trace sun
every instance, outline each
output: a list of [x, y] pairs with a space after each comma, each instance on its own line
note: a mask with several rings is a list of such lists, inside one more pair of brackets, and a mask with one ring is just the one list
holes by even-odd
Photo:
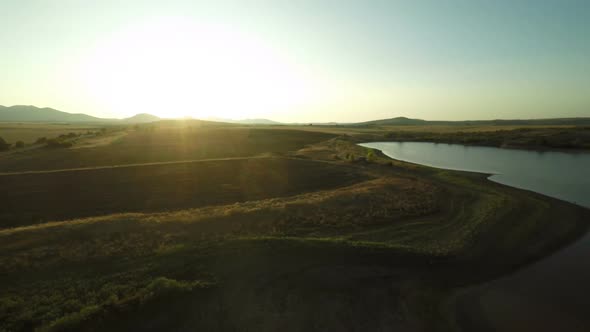
[[92, 49], [82, 60], [78, 72], [82, 87], [98, 106], [107, 108], [110, 112], [127, 116], [138, 113], [149, 113], [167, 118], [190, 116], [198, 118], [216, 117], [225, 118], [239, 118], [267, 116], [290, 109], [311, 99], [314, 92], [310, 79], [299, 66], [264, 41], [246, 33], [222, 26], [210, 24], [201, 24], [177, 18], [170, 18], [134, 25], [115, 33]]

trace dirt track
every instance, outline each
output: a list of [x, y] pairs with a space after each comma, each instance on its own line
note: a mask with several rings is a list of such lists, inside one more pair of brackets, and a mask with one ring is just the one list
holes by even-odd
[[174, 161], [155, 162], [143, 163], [125, 164], [119, 165], [101, 166], [89, 167], [73, 168], [63, 169], [49, 170], [33, 171], [11, 172], [0, 172], [0, 176], [28, 175], [29, 174], [39, 174], [58, 173], [74, 171], [86, 171], [104, 169], [124, 168], [131, 167], [151, 166], [158, 165], [179, 164], [188, 163], [207, 162], [218, 161], [241, 160], [264, 158], [266, 156], [256, 156], [252, 157], [233, 157], [223, 158], [201, 159]]

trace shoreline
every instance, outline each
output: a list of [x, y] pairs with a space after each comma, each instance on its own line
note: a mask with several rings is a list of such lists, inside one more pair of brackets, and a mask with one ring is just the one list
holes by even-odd
[[[545, 245], [543, 249], [530, 255], [515, 266], [496, 271], [484, 279], [470, 281], [451, 288], [451, 295], [442, 302], [449, 315], [448, 319], [452, 325], [458, 326], [460, 331], [495, 331], [499, 322], [494, 322], [491, 317], [486, 316], [486, 311], [483, 307], [482, 296], [496, 284], [516, 276], [531, 267], [541, 264], [555, 255], [562, 254], [588, 236], [590, 229], [590, 223], [577, 222], [574, 228], [570, 229], [567, 235], [562, 236], [559, 241]], [[538, 199], [551, 205], [557, 205], [566, 208], [571, 207], [590, 218], [590, 208], [571, 202], [528, 189], [510, 185], [492, 180], [492, 174], [470, 170], [461, 170], [442, 168], [390, 157], [378, 149], [382, 155], [391, 160], [414, 165], [420, 168], [425, 168], [441, 172], [455, 172], [475, 175], [485, 185], [519, 191], [529, 197]], [[492, 233], [485, 236], [492, 241], [495, 237]], [[528, 309], [527, 314], [534, 314], [536, 309]]]
[[396, 143], [431, 143], [436, 144], [459, 145], [470, 147], [496, 148], [510, 150], [520, 150], [543, 153], [546, 152], [569, 153], [580, 154], [590, 154], [590, 148], [557, 148], [533, 146], [500, 145], [479, 144], [475, 143], [468, 143], [447, 141], [425, 140], [411, 140], [389, 139], [382, 137], [376, 139], [364, 139], [359, 140], [359, 143], [367, 143], [371, 141], [370, 143], [387, 143], [391, 142]]

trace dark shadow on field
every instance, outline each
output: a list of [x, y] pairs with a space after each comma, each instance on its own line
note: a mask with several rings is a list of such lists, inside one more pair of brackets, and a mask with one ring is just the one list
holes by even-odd
[[43, 222], [128, 212], [152, 212], [183, 209], [294, 195], [310, 191], [346, 186], [352, 183], [362, 181], [367, 178], [352, 167], [335, 166], [327, 163], [285, 158], [254, 158], [234, 160], [195, 162], [163, 165], [150, 165], [133, 167], [5, 176], [0, 176], [0, 199], [4, 206], [0, 213], [0, 227], [22, 226]]
[[74, 325], [78, 330], [93, 331], [159, 331], [163, 330], [186, 331], [202, 330], [211, 331], [375, 331], [385, 330], [406, 331], [438, 330], [439, 318], [437, 304], [445, 292], [429, 281], [432, 272], [426, 257], [394, 254], [387, 250], [372, 248], [356, 248], [330, 243], [279, 240], [255, 241], [242, 240], [226, 243], [204, 257], [202, 251], [191, 254], [185, 251], [159, 258], [166, 263], [158, 264], [159, 269], [166, 265], [169, 270], [165, 278], [187, 282], [182, 276], [195, 275], [194, 266], [206, 266], [217, 276], [212, 286], [190, 290], [168, 289], [142, 301], [113, 304], [107, 310], [96, 313], [85, 323]]

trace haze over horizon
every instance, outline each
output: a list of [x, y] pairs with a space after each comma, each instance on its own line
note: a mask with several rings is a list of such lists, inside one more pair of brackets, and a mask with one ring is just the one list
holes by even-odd
[[124, 118], [139, 113], [148, 113], [163, 117], [265, 118], [282, 122], [354, 122], [402, 116], [432, 120], [451, 120], [577, 117], [590, 116], [590, 45], [587, 41], [590, 1], [454, 1], [444, 4], [437, 1], [406, 2], [372, 1], [370, 6], [361, 1], [315, 2], [258, 1], [249, 4], [227, 1], [213, 3], [185, 1], [127, 1], [123, 4], [113, 0], [92, 3], [24, 0], [0, 3], [0, 11], [7, 13], [0, 24], [0, 42], [3, 46], [0, 62], [0, 105], [31, 105], [102, 117]]

